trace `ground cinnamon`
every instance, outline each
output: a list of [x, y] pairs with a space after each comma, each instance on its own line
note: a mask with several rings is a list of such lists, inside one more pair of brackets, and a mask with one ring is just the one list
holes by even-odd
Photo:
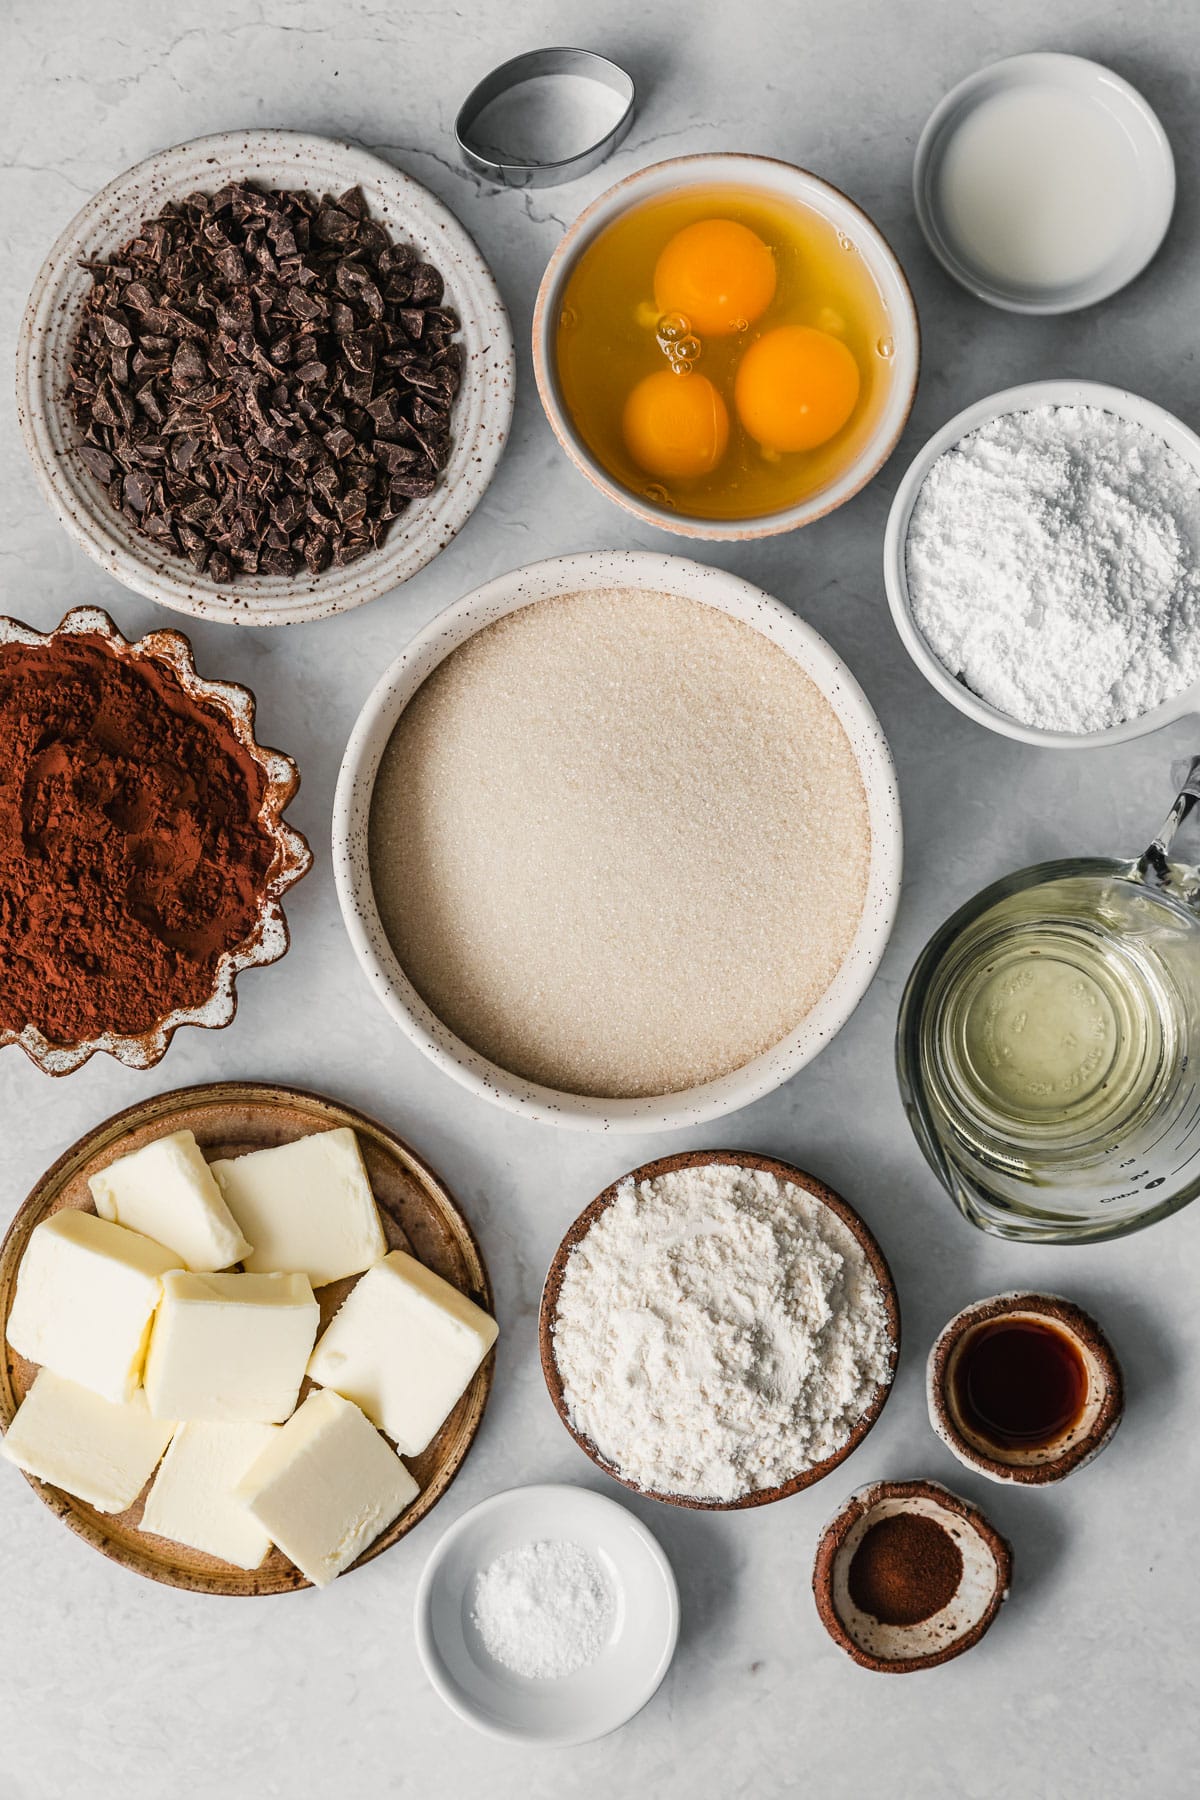
[[82, 634], [35, 644], [0, 645], [0, 1028], [19, 1030], [31, 1022], [53, 1044], [71, 1044], [106, 1030], [141, 1033], [175, 1008], [200, 1004], [209, 996], [220, 955], [250, 935], [274, 855], [273, 841], [259, 817], [266, 777], [220, 710], [190, 697], [170, 668], [149, 658], [119, 658], [101, 637]]
[[951, 1601], [961, 1582], [963, 1567], [961, 1550], [943, 1526], [933, 1519], [910, 1511], [887, 1515], [869, 1527], [853, 1554], [848, 1573], [849, 1595], [858, 1608], [888, 1626], [911, 1626], [924, 1622]]

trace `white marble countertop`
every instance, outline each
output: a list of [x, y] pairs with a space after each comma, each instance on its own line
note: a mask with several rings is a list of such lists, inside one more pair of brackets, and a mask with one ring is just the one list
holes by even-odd
[[[1031, 751], [975, 728], [931, 692], [904, 657], [886, 615], [879, 556], [886, 508], [908, 454], [955, 409], [1015, 380], [1064, 374], [1112, 380], [1200, 419], [1195, 297], [1200, 274], [1195, 98], [1200, 77], [1200, 10], [1187, 0], [1098, 9], [1083, 0], [1011, 0], [1004, 7], [696, 0], [684, 11], [625, 0], [487, 0], [471, 9], [365, 0], [7, 1], [0, 148], [0, 345], [10, 366], [19, 312], [42, 255], [86, 195], [151, 150], [204, 132], [250, 124], [299, 127], [360, 140], [428, 184], [472, 230], [507, 296], [521, 349], [516, 431], [496, 482], [460, 539], [406, 588], [348, 616], [279, 633], [188, 623], [118, 588], [71, 546], [33, 486], [6, 391], [0, 423], [0, 608], [45, 629], [81, 601], [105, 604], [129, 636], [172, 622], [190, 631], [203, 672], [247, 681], [259, 693], [261, 736], [298, 757], [305, 781], [293, 813], [319, 860], [288, 906], [295, 944], [284, 965], [243, 979], [237, 1022], [225, 1033], [183, 1032], [158, 1070], [138, 1075], [100, 1057], [63, 1083], [41, 1077], [15, 1049], [0, 1057], [0, 1226], [47, 1164], [90, 1125], [147, 1093], [230, 1075], [322, 1088], [389, 1121], [441, 1170], [483, 1238], [504, 1324], [495, 1394], [474, 1452], [444, 1503], [401, 1547], [331, 1590], [245, 1604], [194, 1597], [137, 1580], [67, 1533], [12, 1470], [0, 1470], [0, 1795], [5, 1800], [259, 1800], [270, 1795], [624, 1796], [732, 1800], [737, 1796], [1176, 1796], [1190, 1790], [1196, 1731], [1195, 1609], [1199, 1603], [1200, 1211], [1102, 1248], [1025, 1249], [989, 1240], [960, 1220], [918, 1159], [894, 1089], [890, 1047], [899, 990], [920, 944], [946, 913], [990, 878], [1055, 852], [1136, 851], [1167, 809], [1170, 761], [1200, 746], [1193, 721], [1126, 748], [1077, 754]], [[543, 1269], [566, 1223], [617, 1172], [684, 1142], [661, 1135], [618, 1142], [531, 1126], [469, 1097], [422, 1060], [377, 1006], [355, 964], [335, 903], [326, 842], [340, 747], [377, 673], [434, 613], [485, 577], [548, 553], [618, 545], [676, 548], [668, 536], [630, 523], [568, 468], [540, 414], [525, 349], [534, 289], [563, 225], [612, 179], [677, 151], [729, 148], [768, 152], [814, 167], [864, 204], [892, 240], [914, 283], [924, 329], [925, 376], [904, 445], [879, 480], [843, 510], [796, 536], [700, 553], [758, 582], [814, 623], [848, 659], [877, 708], [899, 762], [908, 836], [905, 899], [889, 953], [868, 997], [832, 1047], [781, 1092], [687, 1140], [772, 1151], [820, 1173], [859, 1207], [884, 1244], [900, 1283], [906, 1346], [894, 1395], [873, 1435], [823, 1487], [749, 1515], [698, 1515], [639, 1505], [677, 1565], [685, 1614], [677, 1659], [655, 1702], [616, 1737], [574, 1753], [525, 1754], [477, 1736], [445, 1710], [421, 1677], [409, 1622], [416, 1575], [445, 1526], [487, 1493], [538, 1478], [604, 1484], [558, 1424], [539, 1374], [533, 1325]], [[1030, 47], [1076, 50], [1114, 64], [1160, 109], [1179, 160], [1180, 208], [1162, 255], [1141, 281], [1093, 313], [1042, 322], [992, 312], [952, 286], [922, 246], [908, 198], [912, 145], [940, 93], [978, 64]], [[1028, 1283], [1074, 1295], [1108, 1326], [1129, 1373], [1129, 1415], [1112, 1451], [1057, 1491], [1009, 1493], [961, 1471], [927, 1428], [923, 1357], [943, 1319], [975, 1296]], [[847, 1492], [873, 1478], [938, 1477], [983, 1504], [1016, 1547], [1014, 1597], [983, 1646], [942, 1670], [904, 1680], [857, 1670], [824, 1636], [808, 1592], [816, 1532]], [[457, 165], [449, 130], [459, 99], [481, 74], [520, 47], [580, 42], [626, 60], [643, 88], [633, 132], [610, 165], [568, 188], [521, 194], [487, 191]]]

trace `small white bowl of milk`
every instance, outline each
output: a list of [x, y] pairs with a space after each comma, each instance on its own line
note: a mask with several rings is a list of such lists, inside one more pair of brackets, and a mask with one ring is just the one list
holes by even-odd
[[1064, 313], [1094, 304], [1116, 292], [1141, 272], [1160, 246], [1172, 216], [1176, 172], [1171, 147], [1156, 115], [1139, 93], [1112, 71], [1085, 59], [1053, 52], [1015, 56], [980, 70], [947, 94], [928, 121], [918, 143], [914, 167], [914, 199], [919, 221], [932, 250], [951, 275], [976, 296], [1004, 309], [1031, 314]]

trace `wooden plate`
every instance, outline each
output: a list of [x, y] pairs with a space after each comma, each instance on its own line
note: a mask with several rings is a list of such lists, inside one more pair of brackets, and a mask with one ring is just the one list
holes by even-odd
[[[539, 1346], [543, 1373], [556, 1410], [575, 1441], [599, 1468], [631, 1491], [668, 1504], [702, 1510], [739, 1510], [765, 1505], [797, 1493], [824, 1478], [850, 1455], [875, 1424], [890, 1392], [899, 1353], [900, 1317], [896, 1287], [885, 1257], [869, 1228], [850, 1204], [811, 1175], [785, 1162], [744, 1151], [705, 1150], [670, 1155], [639, 1167], [606, 1188], [575, 1220], [554, 1255], [544, 1286], [539, 1315]], [[843, 1445], [835, 1453], [776, 1486], [757, 1490], [730, 1501], [704, 1499], [646, 1489], [621, 1475], [602, 1455], [593, 1441], [575, 1429], [570, 1418], [553, 1349], [553, 1329], [568, 1258], [601, 1213], [614, 1202], [619, 1188], [627, 1181], [642, 1182], [677, 1170], [721, 1164], [765, 1171], [808, 1192], [832, 1210], [856, 1238], [881, 1288], [892, 1344], [889, 1370]]]
[[[360, 1112], [306, 1091], [253, 1082], [226, 1082], [171, 1091], [121, 1111], [82, 1138], [46, 1172], [18, 1212], [0, 1248], [0, 1334], [5, 1338], [0, 1380], [0, 1425], [6, 1431], [37, 1370], [7, 1344], [6, 1333], [18, 1266], [34, 1226], [63, 1207], [94, 1211], [86, 1179], [116, 1158], [169, 1131], [191, 1128], [207, 1157], [231, 1156], [288, 1142], [312, 1132], [346, 1125], [356, 1131], [390, 1248], [405, 1248], [488, 1311], [494, 1310], [489, 1276], [471, 1229], [438, 1177], [399, 1137]], [[260, 1569], [244, 1572], [208, 1555], [139, 1530], [144, 1492], [125, 1513], [108, 1515], [33, 1477], [26, 1477], [39, 1496], [68, 1526], [109, 1558], [153, 1580], [199, 1592], [237, 1596], [275, 1594], [310, 1586], [296, 1567], [274, 1547]], [[351, 1566], [357, 1568], [391, 1547], [427, 1515], [454, 1479], [479, 1426], [492, 1382], [494, 1352], [489, 1355], [435, 1439], [420, 1456], [404, 1459], [422, 1489], [417, 1499]], [[322, 1329], [355, 1283], [349, 1278], [317, 1289]]]

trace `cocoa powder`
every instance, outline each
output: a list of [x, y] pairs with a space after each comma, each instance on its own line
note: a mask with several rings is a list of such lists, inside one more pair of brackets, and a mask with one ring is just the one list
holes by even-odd
[[0, 1026], [17, 1031], [32, 1023], [51, 1044], [70, 1045], [104, 1031], [139, 1034], [176, 1008], [200, 1005], [211, 993], [219, 957], [251, 934], [275, 853], [272, 838], [259, 817], [267, 778], [220, 711], [188, 695], [169, 666], [146, 658], [119, 658], [100, 636], [84, 634], [33, 644], [0, 645]]
[[883, 1517], [869, 1527], [852, 1556], [847, 1580], [850, 1596], [856, 1606], [886, 1626], [912, 1626], [926, 1621], [951, 1601], [961, 1582], [963, 1567], [962, 1552], [947, 1530], [935, 1520], [917, 1513], [901, 1512]]

